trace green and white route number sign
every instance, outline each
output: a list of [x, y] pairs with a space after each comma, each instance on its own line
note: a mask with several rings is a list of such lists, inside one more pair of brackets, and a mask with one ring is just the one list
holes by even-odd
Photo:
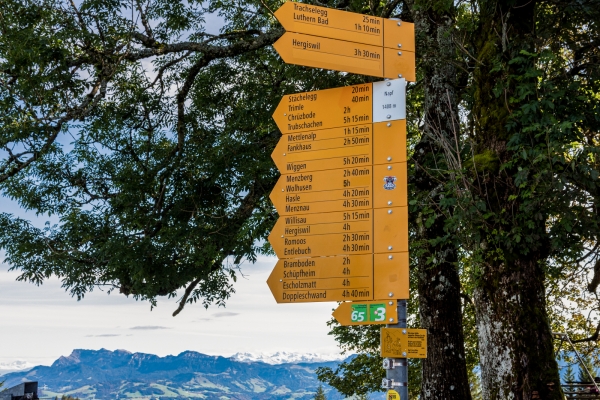
[[378, 324], [395, 323], [396, 317], [396, 308], [397, 304], [396, 300], [380, 301], [341, 302], [333, 313], [334, 318], [343, 326], [358, 325]]
[[351, 321], [354, 322], [381, 322], [386, 320], [386, 303], [366, 304], [362, 304], [352, 304]]

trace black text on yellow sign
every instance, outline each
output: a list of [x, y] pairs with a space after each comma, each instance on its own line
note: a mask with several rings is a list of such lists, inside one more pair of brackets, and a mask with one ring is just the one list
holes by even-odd
[[427, 329], [393, 328], [381, 328], [381, 356], [385, 358], [427, 358]]

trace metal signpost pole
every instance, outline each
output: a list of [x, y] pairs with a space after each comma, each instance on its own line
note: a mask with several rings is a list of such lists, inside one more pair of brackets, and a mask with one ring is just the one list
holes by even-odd
[[[382, 387], [397, 391], [400, 396], [400, 400], [408, 400], [408, 367], [407, 358], [387, 358], [383, 360], [383, 365], [386, 370], [386, 378]], [[407, 322], [406, 324], [407, 314], [407, 300], [397, 300], [397, 324], [388, 324], [387, 327], [392, 328], [403, 329], [403, 333], [406, 334]]]

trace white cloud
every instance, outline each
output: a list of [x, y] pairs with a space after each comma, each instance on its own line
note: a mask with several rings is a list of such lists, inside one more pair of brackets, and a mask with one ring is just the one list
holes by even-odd
[[122, 336], [119, 334], [101, 334], [97, 335], [86, 335], [86, 337], [115, 337]]
[[[14, 280], [19, 272], [7, 272], [8, 266], [0, 264], [0, 316], [3, 329], [0, 344], [0, 363], [9, 363], [20, 359], [31, 363], [48, 365], [62, 355], [69, 355], [74, 348], [96, 349], [105, 348], [110, 350], [123, 349], [133, 352], [153, 353], [162, 356], [190, 350], [207, 354], [228, 356], [238, 353], [273, 353], [282, 352], [336, 354], [338, 349], [326, 326], [336, 303], [276, 304], [266, 284], [266, 280], [276, 261], [275, 257], [260, 257], [256, 264], [245, 263], [242, 267], [245, 277], [239, 277], [234, 286], [236, 290], [225, 309], [212, 307], [207, 310], [200, 304], [188, 305], [178, 317], [171, 317], [177, 303], [172, 299], [160, 299], [157, 307], [151, 312], [149, 303], [136, 301], [116, 293], [109, 295], [97, 290], [78, 302], [64, 291], [55, 277], [40, 287]], [[172, 329], [129, 329], [133, 327], [168, 327]]]
[[239, 315], [241, 313], [229, 312], [217, 312], [219, 313], [215, 313], [213, 316], [217, 318], [233, 316]]
[[163, 326], [135, 326], [128, 329], [137, 330], [154, 330], [171, 329], [171, 328]]

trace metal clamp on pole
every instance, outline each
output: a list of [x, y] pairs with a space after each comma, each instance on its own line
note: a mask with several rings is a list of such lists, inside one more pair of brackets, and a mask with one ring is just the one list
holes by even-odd
[[383, 368], [387, 370], [390, 370], [395, 368], [396, 367], [406, 366], [408, 365], [406, 361], [398, 361], [394, 359], [387, 358], [383, 360]]
[[382, 388], [387, 389], [392, 389], [396, 387], [407, 387], [409, 383], [405, 382], [399, 382], [392, 380], [394, 379], [389, 379], [383, 378], [382, 383]]

